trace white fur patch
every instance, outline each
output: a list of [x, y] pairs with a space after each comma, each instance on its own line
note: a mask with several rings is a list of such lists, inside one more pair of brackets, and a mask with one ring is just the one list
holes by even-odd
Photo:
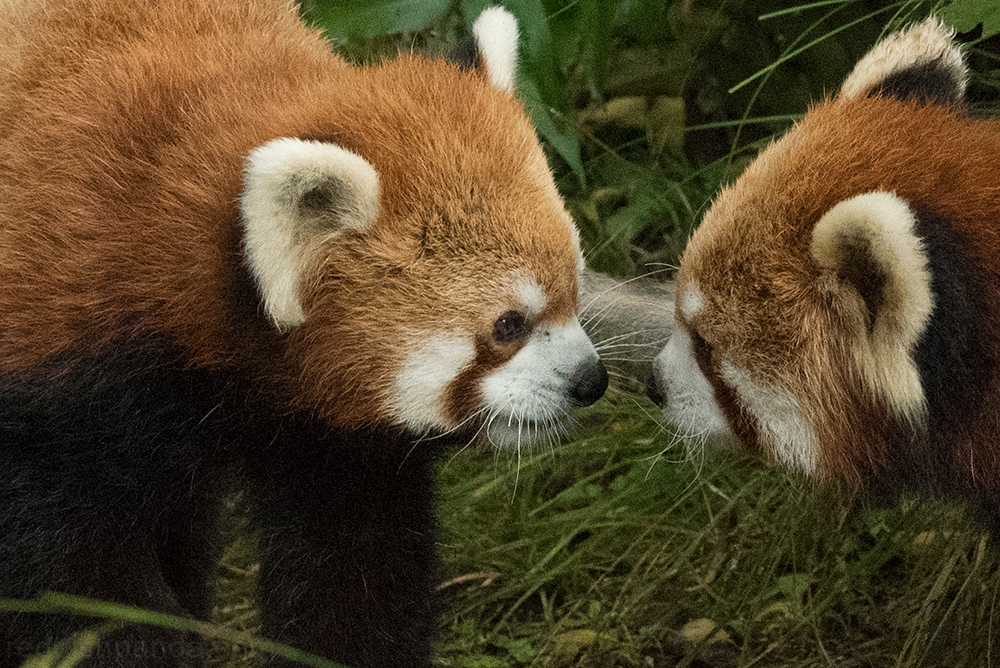
[[388, 408], [396, 422], [414, 433], [424, 433], [435, 430], [449, 429], [455, 426], [445, 417], [444, 406], [445, 393], [449, 385], [475, 357], [475, 349], [470, 336], [455, 333], [419, 336], [415, 334], [412, 340], [424, 340], [424, 344], [408, 355], [395, 379], [391, 396], [388, 402]]
[[721, 372], [724, 382], [735, 391], [743, 405], [756, 419], [762, 441], [769, 446], [772, 453], [782, 464], [809, 474], [815, 473], [818, 467], [819, 451], [818, 439], [811, 425], [802, 412], [800, 404], [793, 395], [777, 387], [768, 387], [754, 382], [749, 373], [724, 360], [721, 365]]
[[536, 317], [543, 312], [548, 302], [547, 296], [542, 288], [532, 279], [520, 279], [515, 282], [514, 287], [514, 291], [517, 298], [526, 309], [528, 317], [532, 318]]
[[856, 65], [841, 88], [839, 98], [846, 99], [862, 97], [888, 77], [903, 70], [940, 60], [943, 66], [954, 75], [959, 98], [964, 94], [968, 77], [961, 50], [952, 41], [954, 31], [945, 26], [939, 18], [931, 17], [904, 30], [892, 34], [872, 48]]
[[479, 55], [492, 85], [502, 91], [513, 92], [517, 65], [518, 47], [518, 29], [517, 22], [513, 15], [501, 7], [491, 7], [482, 11], [474, 23], [472, 30], [476, 42]]
[[886, 277], [881, 306], [869, 333], [866, 323], [857, 323], [854, 328], [858, 338], [851, 346], [858, 368], [874, 392], [884, 397], [893, 408], [914, 426], [920, 426], [926, 418], [926, 406], [920, 378], [912, 353], [928, 323], [934, 307], [931, 278], [924, 246], [915, 231], [915, 218], [907, 203], [892, 193], [877, 191], [852, 197], [835, 205], [815, 225], [810, 250], [818, 265], [828, 272], [826, 288], [838, 292], [841, 288], [839, 275], [845, 261], [845, 248], [858, 239], [865, 239], [873, 260]]
[[519, 445], [537, 440], [540, 435], [549, 433], [568, 416], [572, 406], [570, 395], [574, 374], [581, 364], [598, 361], [597, 352], [575, 316], [569, 324], [553, 327], [542, 325], [537, 327], [524, 347], [506, 364], [484, 377], [480, 382], [485, 414], [485, 436], [497, 446]]
[[681, 314], [687, 323], [692, 323], [697, 316], [704, 308], [704, 296], [696, 283], [692, 282], [688, 282], [682, 290], [678, 298], [678, 303]]
[[[300, 324], [304, 319], [298, 292], [302, 272], [308, 256], [307, 251], [318, 241], [348, 229], [362, 229], [377, 216], [380, 192], [378, 173], [370, 164], [358, 155], [334, 144], [280, 137], [254, 149], [247, 158], [244, 176], [244, 190], [240, 200], [245, 236], [244, 241], [248, 264], [258, 282], [268, 315], [278, 327], [290, 327]], [[303, 216], [303, 199], [310, 191], [335, 181], [337, 198], [331, 211], [322, 218], [323, 225]]]
[[678, 323], [663, 349], [655, 359], [653, 371], [657, 384], [665, 399], [664, 418], [677, 427], [686, 438], [703, 442], [710, 439], [725, 447], [735, 443], [735, 436], [730, 427], [727, 419], [716, 399], [714, 389], [702, 371], [695, 358], [691, 336], [683, 325]]

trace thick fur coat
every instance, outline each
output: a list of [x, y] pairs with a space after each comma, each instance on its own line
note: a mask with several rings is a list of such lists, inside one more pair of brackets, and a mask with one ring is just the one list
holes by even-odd
[[[235, 484], [249, 495], [260, 537], [260, 603], [266, 635], [353, 666], [428, 666], [435, 615], [431, 461], [435, 443], [477, 436], [506, 447], [552, 437], [573, 407], [597, 400], [608, 377], [576, 317], [580, 247], [523, 108], [512, 94], [518, 30], [510, 14], [488, 9], [476, 23], [476, 68], [410, 55], [367, 68], [348, 67], [285, 1], [209, 2], [202, 0], [35, 0], [0, 4], [0, 582], [2, 597], [30, 597], [51, 589], [204, 618], [208, 611], [206, 579], [215, 557], [215, 517], [220, 495]], [[86, 666], [197, 666], [204, 648], [196, 639], [153, 628], [129, 627], [105, 638]], [[69, 617], [0, 616], [0, 666], [12, 666], [87, 622]]]

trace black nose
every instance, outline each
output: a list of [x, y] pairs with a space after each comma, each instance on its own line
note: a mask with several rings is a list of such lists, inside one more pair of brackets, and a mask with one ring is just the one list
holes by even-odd
[[647, 379], [646, 386], [646, 394], [656, 405], [663, 406], [665, 400], [657, 382], [657, 378], [655, 373], [650, 373]]
[[579, 365], [570, 378], [572, 385], [570, 391], [570, 398], [576, 404], [582, 406], [588, 406], [594, 403], [603, 396], [608, 386], [608, 374], [603, 364], [596, 358]]

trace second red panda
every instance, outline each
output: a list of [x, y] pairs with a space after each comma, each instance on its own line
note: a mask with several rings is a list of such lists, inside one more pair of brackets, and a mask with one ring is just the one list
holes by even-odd
[[1000, 127], [996, 120], [971, 118], [962, 106], [968, 73], [961, 52], [942, 23], [932, 19], [885, 39], [859, 62], [835, 98], [815, 105], [791, 131], [766, 149], [734, 184], [721, 192], [685, 250], [677, 277], [675, 332], [656, 361], [654, 394], [664, 402], [666, 417], [686, 431], [740, 442], [770, 459], [850, 488], [895, 492], [912, 489], [971, 500], [1000, 530]]

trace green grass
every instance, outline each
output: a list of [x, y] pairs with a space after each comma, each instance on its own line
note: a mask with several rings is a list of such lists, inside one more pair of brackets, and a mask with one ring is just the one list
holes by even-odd
[[[873, 666], [1000, 666], [1000, 552], [988, 548], [986, 536], [955, 505], [908, 499], [888, 508], [873, 508], [736, 452], [688, 452], [647, 413], [653, 407], [638, 397], [615, 391], [581, 415], [575, 438], [554, 448], [520, 453], [473, 445], [442, 460], [439, 466], [440, 588], [444, 606], [434, 665], [460, 668], [599, 667]], [[94, 630], [112, 630], [120, 622], [157, 623], [204, 632], [214, 642], [212, 666], [227, 668], [261, 665], [269, 645], [244, 635], [257, 629], [255, 602], [256, 558], [244, 504], [237, 496], [227, 510], [229, 545], [220, 564], [213, 626], [129, 608], [58, 599], [42, 605], [111, 619]], [[35, 668], [69, 666], [100, 638], [84, 632], [31, 664]]]
[[[476, 445], [448, 455], [438, 464], [440, 588], [444, 608], [434, 665], [464, 668], [688, 666], [706, 668], [745, 666], [931, 666], [1000, 666], [1000, 552], [987, 547], [986, 536], [953, 504], [912, 499], [877, 509], [782, 469], [770, 468], [739, 452], [686, 450], [656, 418], [654, 407], [646, 399], [612, 389], [607, 397], [580, 415], [575, 435], [565, 444], [519, 454]], [[255, 555], [243, 504], [236, 498], [228, 510], [231, 541], [220, 565], [215, 621], [237, 631], [255, 631]], [[261, 664], [261, 653], [218, 643], [215, 666], [232, 668]]]
[[983, 666], [1000, 662], [991, 649], [1000, 632], [998, 554], [987, 549], [985, 536], [967, 522], [960, 509], [944, 504], [908, 500], [892, 508], [870, 509], [781, 470], [766, 468], [736, 453], [708, 452], [688, 457], [632, 400], [604, 401], [586, 415], [587, 426], [579, 439], [551, 451], [515, 458], [509, 454], [466, 450], [442, 466], [440, 511], [444, 585], [448, 602], [437, 664], [463, 667], [528, 666]]
[[[781, 469], [769, 468], [739, 453], [715, 451], [686, 454], [669, 431], [651, 419], [643, 399], [615, 391], [582, 415], [575, 438], [557, 447], [520, 454], [473, 445], [442, 460], [439, 467], [440, 588], [444, 606], [434, 665], [460, 668], [581, 667], [890, 666], [1000, 666], [1000, 552], [988, 549], [985, 536], [954, 505], [908, 499], [889, 508], [871, 508]], [[142, 611], [55, 600], [55, 606], [119, 620], [185, 625], [215, 638], [213, 666], [231, 668], [262, 665], [266, 643], [248, 644], [244, 633], [258, 628], [254, 600], [256, 561], [244, 505], [237, 497], [229, 507], [230, 543], [220, 565], [213, 627], [178, 619], [161, 620]], [[37, 668], [75, 665], [65, 660], [98, 640], [91, 634], [83, 634], [34, 664]]]

